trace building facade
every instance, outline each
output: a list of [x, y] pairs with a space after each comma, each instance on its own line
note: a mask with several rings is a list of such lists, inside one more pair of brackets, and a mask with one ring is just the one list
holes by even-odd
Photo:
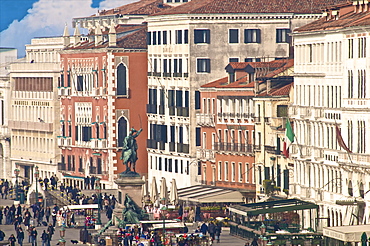
[[65, 47], [63, 38], [59, 37], [52, 37], [48, 38], [36, 38], [31, 40], [31, 44], [26, 45], [26, 57], [11, 64], [10, 71], [10, 86], [11, 94], [10, 99], [8, 125], [11, 138], [11, 152], [10, 159], [14, 170], [17, 166], [20, 171], [19, 176], [29, 181], [33, 181], [34, 168], [38, 165], [41, 178], [49, 177], [57, 173], [57, 164], [60, 159], [60, 151], [58, 147], [56, 139], [58, 135], [59, 123], [59, 111], [58, 92], [57, 88], [60, 71], [60, 58], [58, 52]]
[[121, 159], [121, 152], [123, 145], [123, 139], [129, 134], [131, 128], [139, 129], [143, 127], [143, 132], [137, 137], [138, 149], [138, 159], [135, 171], [143, 175], [147, 175], [146, 132], [147, 123], [145, 111], [145, 102], [142, 98], [147, 98], [147, 90], [146, 63], [147, 59], [146, 44], [146, 25], [112, 25], [109, 30], [103, 27], [97, 27], [94, 32], [89, 35], [85, 41], [71, 45], [61, 52], [61, 69], [59, 91], [61, 101], [60, 126], [61, 132], [58, 138], [58, 143], [62, 150], [61, 162], [59, 168], [68, 182], [81, 187], [83, 183], [83, 178], [87, 176], [95, 176], [101, 180], [102, 188], [111, 188], [115, 186], [114, 180], [117, 178], [117, 174], [126, 171]]
[[[149, 157], [149, 181], [154, 177], [165, 177], [169, 180], [176, 179], [180, 188], [200, 183], [202, 179], [199, 171], [196, 142], [196, 118], [198, 95], [198, 90], [202, 85], [225, 76], [224, 67], [230, 62], [268, 61], [289, 57], [291, 53], [289, 34], [291, 30], [319, 18], [320, 14], [319, 8], [330, 2], [316, 1], [313, 5], [311, 1], [304, 1], [301, 5], [295, 9], [287, 6], [287, 1], [274, 5], [262, 0], [254, 5], [239, 1], [213, 1], [192, 1], [147, 17], [148, 27], [148, 75], [149, 97], [147, 110], [149, 123], [148, 153]], [[174, 172], [176, 164], [183, 167], [183, 172]]]
[[0, 165], [2, 168], [0, 174], [0, 179], [8, 179], [13, 176], [13, 171], [10, 159], [10, 135], [8, 127], [8, 122], [10, 110], [9, 111], [10, 91], [10, 77], [9, 75], [10, 63], [15, 61], [17, 58], [17, 50], [14, 48], [0, 48], [0, 161]]
[[290, 116], [294, 122], [294, 129], [296, 140], [293, 151], [294, 170], [293, 187], [293, 194], [297, 197], [317, 203], [320, 207], [318, 222], [320, 226], [333, 226], [362, 224], [369, 223], [369, 192], [370, 188], [368, 167], [370, 163], [370, 150], [368, 144], [369, 121], [370, 123], [368, 74], [366, 72], [369, 66], [369, 25], [364, 21], [369, 15], [369, 4], [362, 1], [354, 1], [341, 6], [335, 6], [325, 11], [321, 19], [296, 30], [294, 34], [295, 54], [295, 76], [294, 101], [289, 110]]

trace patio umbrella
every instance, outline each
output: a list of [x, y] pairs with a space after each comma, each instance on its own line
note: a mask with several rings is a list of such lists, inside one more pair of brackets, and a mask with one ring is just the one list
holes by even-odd
[[141, 193], [142, 198], [142, 202], [144, 205], [145, 201], [147, 201], [147, 198], [149, 195], [147, 181], [144, 175], [142, 178], [143, 182], [144, 180], [144, 185], [143, 183]]
[[172, 179], [171, 184], [170, 192], [170, 196], [169, 199], [172, 205], [177, 205], [178, 201], [178, 194], [177, 187], [175, 179]]
[[163, 176], [162, 178], [161, 183], [160, 194], [160, 198], [159, 196], [160, 200], [161, 204], [162, 204], [166, 205], [168, 200], [168, 192], [167, 187], [166, 180]]
[[154, 175], [152, 181], [151, 186], [151, 190], [150, 194], [152, 203], [155, 204], [157, 203], [158, 197], [158, 190], [155, 176]]

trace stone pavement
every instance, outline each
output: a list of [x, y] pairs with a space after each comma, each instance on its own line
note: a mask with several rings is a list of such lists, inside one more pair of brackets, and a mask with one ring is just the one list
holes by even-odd
[[[246, 241], [230, 235], [228, 228], [223, 228], [220, 239], [220, 243], [214, 242], [213, 245], [216, 246], [244, 246]], [[80, 229], [66, 228], [65, 234], [66, 246], [72, 246], [71, 240], [80, 240]], [[4, 231], [6, 235], [5, 239], [7, 240], [11, 234], [15, 234], [14, 225], [0, 225], [0, 229]], [[60, 238], [60, 230], [59, 232], [60, 227], [56, 227], [55, 232], [52, 238], [51, 246], [57, 245], [58, 241]], [[42, 245], [41, 238], [40, 238], [44, 229], [45, 231], [47, 227], [41, 226], [36, 228], [38, 233], [37, 240], [37, 245], [40, 246]], [[0, 206], [8, 206], [13, 204], [14, 200], [0, 199]], [[28, 234], [25, 230], [24, 225], [23, 228], [25, 232], [24, 246], [28, 246], [32, 245], [28, 242]], [[107, 222], [107, 219], [104, 212], [102, 212], [102, 220], [103, 224]], [[195, 231], [196, 226], [188, 228], [190, 233]], [[73, 245], [76, 246], [78, 245]]]

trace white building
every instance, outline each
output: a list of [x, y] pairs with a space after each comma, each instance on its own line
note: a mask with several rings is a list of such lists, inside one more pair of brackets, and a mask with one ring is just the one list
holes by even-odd
[[26, 57], [11, 64], [10, 69], [10, 81], [11, 97], [9, 101], [9, 105], [10, 110], [8, 122], [11, 139], [11, 154], [10, 159], [14, 170], [17, 166], [20, 170], [19, 177], [27, 179], [32, 182], [34, 178], [34, 168], [38, 165], [41, 178], [50, 177], [54, 174], [57, 174], [57, 167], [60, 160], [60, 150], [57, 144], [57, 137], [60, 133], [59, 120], [60, 109], [58, 97], [58, 80], [60, 77], [60, 58], [59, 51], [63, 49], [68, 44], [63, 37], [51, 37], [47, 38], [36, 38], [31, 40], [31, 44], [26, 45]]
[[[148, 76], [149, 98], [147, 110], [149, 125], [148, 153], [149, 167], [149, 182], [153, 177], [164, 177], [168, 180], [176, 179], [179, 188], [201, 183], [200, 169], [196, 149], [196, 143], [202, 142], [199, 130], [196, 129], [196, 113], [199, 109], [199, 86], [209, 82], [227, 76], [224, 69], [229, 62], [238, 61], [270, 61], [276, 59], [286, 58], [290, 56], [290, 43], [289, 34], [291, 30], [315, 20], [321, 16], [319, 9], [328, 1], [301, 1], [300, 7], [293, 1], [285, 1], [275, 5], [263, 0], [255, 4], [247, 1], [222, 1], [218, 0], [208, 1], [195, 0], [148, 17]], [[286, 8], [286, 4], [292, 7]]]
[[10, 136], [8, 128], [9, 107], [10, 85], [10, 80], [9, 73], [10, 63], [17, 59], [17, 49], [13, 48], [0, 48], [0, 168], [1, 166], [0, 175], [1, 179], [9, 179], [13, 176], [13, 171], [10, 160]]
[[[369, 4], [362, 1], [355, 1], [351, 3], [330, 9], [325, 13], [321, 19], [300, 28], [294, 32], [295, 65], [294, 102], [290, 108], [290, 114], [294, 121], [294, 131], [297, 136], [293, 150], [294, 166], [294, 179], [291, 185], [291, 191], [295, 196], [305, 200], [314, 202], [320, 205], [319, 218], [319, 226], [334, 226], [370, 223], [369, 211], [370, 201], [370, 171], [370, 148], [369, 144], [370, 120], [370, 89], [368, 85], [369, 75], [366, 71], [370, 65], [370, 41], [369, 37], [370, 26], [363, 20], [369, 17]], [[338, 144], [336, 133], [336, 125], [340, 128], [344, 141], [353, 153], [349, 154]]]

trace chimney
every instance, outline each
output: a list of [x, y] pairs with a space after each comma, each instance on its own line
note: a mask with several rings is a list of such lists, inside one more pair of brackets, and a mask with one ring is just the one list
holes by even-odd
[[259, 82], [257, 81], [255, 81], [254, 86], [254, 91], [255, 95], [259, 93]]
[[108, 45], [109, 47], [113, 47], [117, 45], [117, 40], [115, 27], [115, 23], [113, 21], [110, 27], [108, 36], [109, 40], [109, 44]]
[[267, 80], [266, 83], [266, 93], [269, 94], [271, 89], [271, 80]]
[[100, 25], [98, 23], [95, 29], [95, 46], [96, 46], [100, 43], [101, 43], [103, 39]]
[[63, 44], [64, 46], [68, 46], [70, 43], [70, 37], [67, 25], [65, 22], [65, 26], [63, 34]]

